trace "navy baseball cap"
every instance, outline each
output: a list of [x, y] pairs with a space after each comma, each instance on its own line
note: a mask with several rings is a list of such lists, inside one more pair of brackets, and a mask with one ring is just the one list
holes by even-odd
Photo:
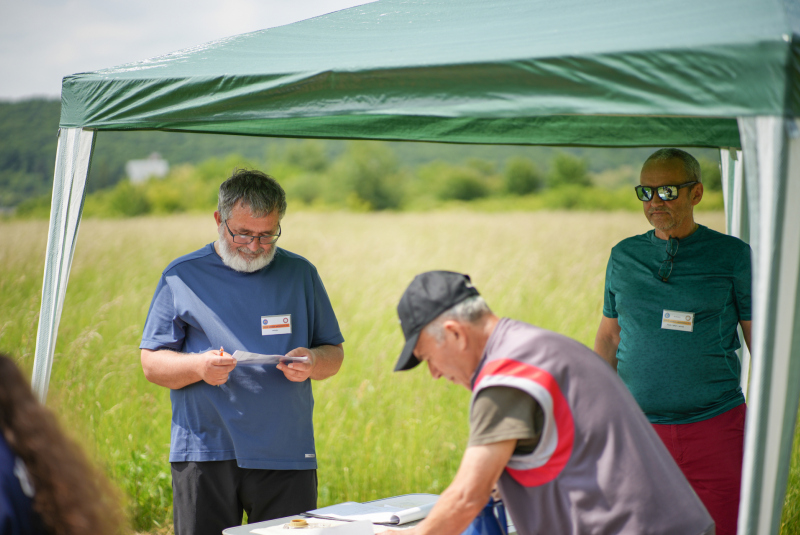
[[468, 298], [479, 295], [478, 290], [474, 288], [468, 275], [446, 271], [429, 271], [416, 276], [405, 291], [397, 307], [398, 314], [406, 342], [393, 371], [400, 371], [412, 369], [420, 363], [413, 353], [421, 331], [432, 321], [447, 310]]

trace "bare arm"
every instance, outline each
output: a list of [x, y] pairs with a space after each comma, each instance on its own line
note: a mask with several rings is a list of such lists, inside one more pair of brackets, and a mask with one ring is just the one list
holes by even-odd
[[301, 382], [309, 378], [316, 380], [322, 380], [330, 377], [336, 374], [339, 370], [343, 361], [344, 355], [342, 343], [335, 345], [322, 345], [311, 349], [305, 348], [297, 348], [289, 352], [286, 356], [309, 356], [309, 363], [300, 363], [280, 364], [276, 367], [285, 374], [287, 379], [294, 382]]
[[[487, 503], [491, 492], [516, 447], [517, 439], [485, 445], [468, 447], [465, 453], [458, 471], [452, 483], [442, 494], [427, 518], [412, 530], [404, 531], [404, 535], [457, 535], [462, 533]], [[396, 532], [388, 531], [381, 535]]]
[[747, 321], [743, 320], [739, 322], [740, 324], [747, 348], [751, 351], [751, 327], [752, 321]]
[[236, 360], [226, 353], [221, 356], [219, 351], [214, 350], [203, 353], [193, 354], [181, 353], [168, 350], [155, 350], [141, 349], [141, 360], [143, 371], [149, 382], [172, 389], [179, 389], [202, 380], [212, 385], [224, 384], [227, 380], [229, 373], [236, 367]]
[[595, 340], [594, 347], [594, 351], [610, 364], [615, 371], [617, 368], [617, 359], [616, 355], [620, 340], [620, 329], [618, 319], [603, 316], [601, 320]]

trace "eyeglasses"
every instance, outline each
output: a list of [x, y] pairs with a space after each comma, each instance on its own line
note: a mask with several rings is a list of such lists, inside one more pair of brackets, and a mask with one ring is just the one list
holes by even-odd
[[698, 184], [698, 181], [692, 181], [679, 185], [671, 185], [659, 186], [654, 188], [649, 186], [636, 186], [635, 189], [637, 196], [640, 201], [650, 201], [653, 197], [654, 189], [659, 198], [665, 201], [670, 201], [677, 198], [680, 189]]
[[281, 227], [279, 226], [277, 234], [270, 234], [259, 236], [235, 235], [231, 232], [226, 219], [225, 224], [227, 230], [231, 236], [234, 243], [241, 244], [248, 244], [252, 243], [254, 239], [258, 239], [259, 244], [264, 245], [273, 244], [277, 241], [281, 234]]
[[671, 237], [667, 240], [666, 251], [668, 258], [662, 262], [658, 272], [658, 276], [663, 282], [667, 282], [673, 268], [674, 260], [678, 250], [679, 242], [678, 238]]

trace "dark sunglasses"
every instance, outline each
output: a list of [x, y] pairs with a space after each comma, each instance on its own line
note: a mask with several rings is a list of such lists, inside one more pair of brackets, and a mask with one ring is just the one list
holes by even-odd
[[671, 237], [667, 240], [666, 251], [668, 258], [662, 262], [658, 272], [658, 276], [663, 282], [667, 282], [673, 268], [674, 258], [677, 253], [679, 244], [678, 238]]
[[678, 196], [680, 189], [700, 183], [697, 181], [692, 181], [679, 185], [668, 185], [655, 187], [643, 186], [640, 185], [635, 187], [635, 189], [637, 196], [640, 201], [652, 201], [654, 190], [659, 198], [665, 201], [670, 201], [676, 199]]

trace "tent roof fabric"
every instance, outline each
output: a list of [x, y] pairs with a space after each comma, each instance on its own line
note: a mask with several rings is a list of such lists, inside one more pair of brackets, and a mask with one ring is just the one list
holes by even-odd
[[156, 129], [253, 135], [393, 139], [486, 143], [541, 143], [571, 145], [659, 145], [740, 146], [735, 117], [759, 115], [795, 116], [800, 109], [800, 47], [796, 42], [800, 8], [794, 3], [780, 0], [656, 0], [648, 3], [635, 0], [496, 0], [383, 0], [296, 23], [241, 35], [132, 64], [66, 77], [63, 82], [61, 126], [101, 129]]

